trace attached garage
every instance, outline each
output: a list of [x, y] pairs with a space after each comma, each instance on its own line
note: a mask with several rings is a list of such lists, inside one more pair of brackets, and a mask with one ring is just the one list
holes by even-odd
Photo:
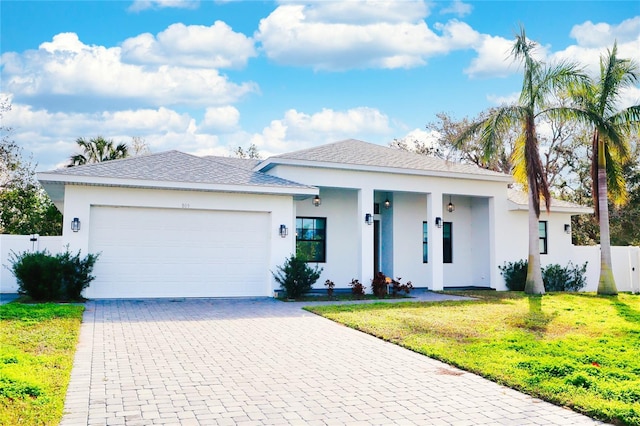
[[90, 297], [100, 298], [121, 297], [127, 298], [150, 297], [212, 297], [265, 296], [270, 294], [269, 260], [270, 236], [268, 232], [270, 220], [269, 213], [255, 212], [92, 206], [90, 213], [89, 252], [101, 254], [95, 269], [96, 278], [88, 291]]

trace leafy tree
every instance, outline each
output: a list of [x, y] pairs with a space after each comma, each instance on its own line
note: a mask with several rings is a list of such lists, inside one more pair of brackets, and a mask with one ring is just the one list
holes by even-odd
[[240, 158], [256, 159], [258, 160], [263, 159], [256, 145], [253, 142], [246, 150], [239, 146], [233, 150], [233, 156]]
[[528, 266], [525, 292], [529, 294], [541, 294], [545, 293], [541, 270], [538, 231], [541, 197], [549, 211], [551, 196], [543, 164], [540, 155], [536, 121], [541, 117], [555, 112], [558, 117], [565, 107], [548, 108], [549, 97], [555, 93], [560, 93], [565, 88], [586, 78], [575, 65], [563, 62], [553, 66], [547, 66], [533, 57], [536, 42], [528, 41], [523, 27], [520, 32], [516, 37], [511, 54], [513, 58], [523, 63], [523, 84], [518, 103], [511, 106], [505, 106], [492, 110], [486, 118], [474, 123], [454, 142], [459, 147], [477, 135], [481, 146], [482, 158], [489, 159], [500, 153], [502, 137], [515, 127], [520, 129], [514, 147], [512, 158], [515, 179], [527, 185], [529, 205], [529, 245]]
[[125, 158], [129, 156], [128, 147], [125, 143], [114, 144], [114, 141], [105, 139], [101, 136], [87, 140], [81, 137], [76, 140], [76, 143], [83, 152], [80, 154], [71, 155], [70, 162], [66, 167], [72, 167], [91, 163], [95, 163], [112, 160]]
[[614, 42], [613, 48], [600, 58], [600, 75], [598, 81], [587, 81], [575, 87], [572, 93], [580, 108], [579, 115], [593, 126], [591, 159], [592, 193], [596, 217], [599, 221], [601, 254], [601, 266], [598, 289], [598, 294], [617, 294], [612, 268], [610, 241], [610, 230], [608, 200], [610, 199], [617, 206], [627, 203], [628, 193], [624, 177], [624, 168], [629, 160], [629, 136], [640, 127], [640, 105], [635, 105], [621, 110], [617, 108], [621, 90], [635, 85], [640, 79], [640, 70], [638, 64], [631, 60], [617, 58], [617, 46]]
[[[4, 126], [0, 126], [0, 131], [2, 135], [0, 139], [0, 233], [19, 234], [61, 235], [62, 227], [62, 215], [56, 208], [35, 178], [35, 166], [30, 161], [23, 158], [21, 148], [11, 139], [11, 128]], [[0, 118], [11, 109], [11, 105], [6, 98], [0, 101]]]

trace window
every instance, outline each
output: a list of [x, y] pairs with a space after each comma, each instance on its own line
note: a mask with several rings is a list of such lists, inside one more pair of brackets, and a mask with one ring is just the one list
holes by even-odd
[[547, 225], [547, 221], [540, 221], [539, 224], [539, 246], [540, 254], [547, 254], [548, 252], [548, 242]]
[[428, 222], [423, 222], [423, 263], [428, 263]]
[[298, 217], [296, 220], [296, 256], [307, 262], [318, 262], [322, 263], [326, 262], [326, 218], [318, 218]]
[[452, 222], [443, 222], [443, 263], [452, 263]]

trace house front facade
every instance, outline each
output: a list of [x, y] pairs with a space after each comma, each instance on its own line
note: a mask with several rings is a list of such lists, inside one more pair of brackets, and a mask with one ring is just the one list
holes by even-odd
[[[207, 297], [271, 296], [278, 287], [271, 273], [294, 252], [324, 269], [316, 287], [329, 278], [340, 289], [356, 279], [368, 286], [377, 271], [434, 291], [449, 287], [473, 286], [506, 289], [498, 268], [502, 263], [526, 258], [528, 239], [526, 196], [509, 189], [512, 176], [354, 140], [348, 140], [272, 157], [262, 161], [219, 157], [197, 157], [174, 151], [40, 173], [38, 178], [64, 216], [63, 244], [74, 250], [101, 254], [94, 270], [95, 280], [85, 292], [87, 298]], [[540, 245], [544, 263], [562, 263], [571, 249], [570, 219], [573, 214], [589, 213], [590, 209], [554, 200], [550, 212], [540, 216]]]

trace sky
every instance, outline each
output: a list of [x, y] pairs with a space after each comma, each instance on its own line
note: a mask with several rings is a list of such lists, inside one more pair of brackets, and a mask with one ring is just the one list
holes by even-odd
[[[309, 1], [191, 1], [177, 0], [57, 1], [1, 0], [0, 5], [0, 97], [11, 103], [11, 110], [3, 112], [2, 125], [13, 128], [10, 136], [42, 171], [62, 167], [76, 151], [76, 139], [100, 136], [130, 144], [133, 137], [142, 138], [153, 152], [177, 150], [197, 155], [231, 155], [234, 149], [255, 144], [263, 157], [351, 138], [386, 145], [396, 139], [427, 141], [435, 135], [425, 126], [436, 121], [436, 113], [445, 112], [457, 119], [476, 116], [485, 109], [516, 101], [522, 80], [521, 67], [508, 57], [515, 35], [523, 25], [528, 38], [538, 43], [536, 57], [550, 64], [560, 61], [577, 61], [594, 77], [598, 72], [599, 57], [617, 41], [619, 56], [640, 61], [640, 1]], [[637, 104], [640, 99], [640, 85], [621, 93], [620, 107]]]

